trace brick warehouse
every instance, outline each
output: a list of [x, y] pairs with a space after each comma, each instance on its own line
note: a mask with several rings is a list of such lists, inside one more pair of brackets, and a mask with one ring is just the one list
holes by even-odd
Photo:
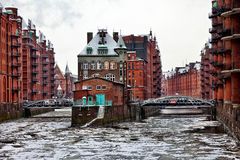
[[147, 81], [145, 80], [146, 70], [147, 64], [146, 66], [146, 61], [145, 61], [142, 59], [137, 57], [136, 52], [137, 51], [129, 51], [127, 52], [126, 65], [126, 81], [128, 88], [127, 86], [129, 93], [129, 100], [135, 101], [139, 100], [143, 100], [146, 99], [146, 92], [147, 90], [146, 85]]
[[32, 101], [35, 100], [48, 99], [54, 97], [54, 63], [55, 65], [54, 54], [55, 54], [54, 49], [50, 41], [47, 42], [44, 35], [39, 31], [39, 36], [37, 36], [36, 29], [32, 22], [28, 20], [28, 25], [23, 27], [23, 84], [23, 99]]
[[0, 60], [1, 58], [0, 65], [0, 108], [1, 106], [0, 115], [0, 122], [3, 119], [8, 119], [12, 117], [18, 117], [20, 114], [20, 104], [22, 100], [22, 79], [21, 81], [22, 73], [22, 63], [21, 38], [22, 18], [18, 14], [18, 10], [15, 8], [9, 7], [11, 8], [5, 8], [5, 11], [3, 11], [3, 8], [0, 8]]
[[[38, 59], [38, 63], [43, 64], [43, 58], [39, 53], [43, 53], [44, 46], [40, 46], [36, 43], [37, 35], [35, 41], [29, 36], [34, 36], [34, 30], [28, 30], [30, 25], [25, 25], [24, 21], [18, 14], [18, 9], [14, 7], [8, 7], [4, 8], [0, 3], [0, 60], [0, 110], [0, 121], [13, 118], [16, 118], [22, 115], [21, 105], [27, 94], [31, 96], [34, 90], [30, 87], [32, 86], [34, 80], [42, 86], [42, 90], [50, 94], [50, 96], [41, 97], [46, 98], [51, 97], [51, 92], [52, 87], [54, 83], [54, 78], [49, 78], [55, 74], [53, 74], [54, 58], [53, 49], [50, 43], [46, 46], [46, 53], [44, 52], [48, 56], [49, 60], [47, 64], [47, 72], [46, 76], [48, 85], [44, 86], [43, 81], [39, 76], [34, 79], [33, 80], [30, 76], [38, 74], [38, 70], [33, 70], [34, 66], [39, 65], [36, 63], [32, 63], [34, 59]], [[32, 23], [30, 27], [35, 27]], [[40, 71], [43, 72], [43, 66]], [[27, 98], [28, 100], [32, 100], [32, 98]], [[29, 27], [26, 30], [26, 26]], [[40, 58], [37, 56], [41, 56]]]
[[145, 83], [146, 92], [145, 99], [152, 98], [156, 98], [161, 96], [161, 87], [162, 67], [161, 62], [160, 51], [157, 44], [156, 37], [152, 36], [152, 31], [150, 31], [150, 33], [146, 35], [137, 36], [133, 35], [128, 35], [123, 37], [125, 43], [128, 51], [136, 51], [137, 55], [137, 57], [142, 59], [147, 62], [146, 63], [146, 68], [145, 81], [148, 83]]
[[19, 103], [21, 100], [22, 94], [21, 96], [22, 82], [18, 80], [20, 79], [22, 69], [21, 64], [21, 26], [22, 18], [18, 15], [17, 10], [16, 8], [4, 8], [7, 10], [3, 13], [1, 10], [1, 41], [0, 45], [1, 53], [0, 58], [1, 56], [1, 71], [1, 77], [0, 79], [2, 84], [0, 98], [1, 96], [1, 101], [6, 102], [14, 102]]
[[164, 82], [166, 88], [164, 88], [165, 94], [165, 96], [178, 95], [189, 96], [197, 98], [200, 98], [201, 96], [201, 89], [200, 70], [200, 62], [195, 62], [197, 63], [190, 63], [184, 67], [177, 67], [173, 70], [172, 71], [168, 71], [164, 76]]
[[213, 87], [214, 91], [214, 98], [217, 102], [217, 117], [226, 124], [226, 125], [235, 135], [239, 140], [240, 138], [240, 80], [240, 57], [239, 53], [240, 47], [240, 31], [239, 27], [240, 23], [239, 19], [240, 15], [240, 1], [236, 0], [213, 0], [212, 3], [212, 11], [209, 15], [209, 17], [212, 21], [212, 27], [210, 30], [212, 37], [210, 41], [212, 44], [211, 51], [212, 57], [211, 62], [214, 67], [211, 72], [213, 73], [214, 77]]
[[204, 48], [201, 51], [201, 97], [204, 99], [208, 100], [213, 99], [212, 84], [213, 80], [213, 76], [211, 72], [211, 71], [213, 67], [210, 62], [211, 58], [212, 58], [210, 52], [209, 44], [207, 43], [206, 43]]

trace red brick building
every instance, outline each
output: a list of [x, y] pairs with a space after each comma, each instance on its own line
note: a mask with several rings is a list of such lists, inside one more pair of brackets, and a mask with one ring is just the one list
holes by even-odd
[[211, 61], [214, 67], [211, 71], [214, 76], [213, 84], [214, 94], [214, 98], [217, 103], [217, 114], [218, 118], [224, 122], [240, 140], [240, 89], [240, 57], [239, 53], [240, 49], [240, 23], [239, 19], [240, 15], [240, 0], [212, 0], [212, 10], [208, 17], [212, 19], [212, 28], [209, 30], [212, 36], [210, 40], [212, 44], [211, 51], [212, 56]]
[[39, 35], [37, 35], [35, 26], [29, 19], [28, 25], [23, 28], [23, 38], [22, 42], [23, 50], [22, 49], [23, 55], [22, 59], [23, 63], [23, 99], [32, 101], [37, 100], [53, 98], [54, 94], [54, 66], [55, 62], [54, 55], [55, 54], [53, 46], [50, 41], [46, 41], [45, 37], [39, 30]]
[[[105, 102], [104, 103], [104, 105], [123, 106], [124, 104], [124, 84], [122, 83], [116, 82], [102, 78], [98, 77], [94, 77], [92, 78], [86, 79], [75, 83], [76, 90], [74, 92], [74, 98], [75, 102], [79, 102], [79, 100], [82, 104], [91, 105], [97, 105], [97, 103]], [[83, 102], [83, 97], [85, 97], [87, 102]], [[98, 96], [103, 99], [98, 100]]]
[[76, 82], [78, 78], [77, 79], [77, 75], [73, 75], [69, 69], [68, 65], [66, 65], [65, 72], [64, 74], [56, 63], [54, 71], [55, 72], [54, 81], [55, 86], [54, 89], [54, 95], [57, 96], [59, 85], [62, 91], [62, 96], [66, 98], [73, 98], [73, 91], [75, 90], [75, 86], [74, 82]]
[[17, 8], [16, 8], [10, 7], [12, 8], [5, 8], [5, 11], [3, 11], [3, 8], [0, 8], [0, 104], [3, 103], [21, 103], [22, 99], [22, 49], [21, 45], [22, 41], [21, 39], [22, 29], [22, 18], [18, 15], [18, 11]]
[[136, 53], [137, 57], [143, 59], [146, 63], [145, 82], [148, 82], [144, 84], [146, 88], [145, 93], [146, 91], [145, 99], [152, 98], [160, 97], [161, 95], [161, 78], [162, 72], [161, 67], [161, 62], [160, 51], [157, 44], [156, 37], [152, 36], [152, 32], [150, 30], [150, 34], [144, 35], [139, 36], [129, 35], [123, 37], [125, 43], [128, 51], [136, 51]]
[[126, 63], [127, 67], [126, 68], [126, 77], [127, 87], [130, 94], [129, 100], [145, 100], [146, 98], [146, 94], [147, 90], [146, 83], [147, 83], [145, 79], [146, 71], [147, 67], [146, 63], [147, 62], [142, 59], [137, 57], [136, 52], [137, 51], [129, 51], [127, 52]]
[[210, 71], [213, 67], [210, 62], [211, 57], [209, 45], [210, 44], [206, 43], [204, 49], [202, 49], [201, 54], [201, 92], [202, 98], [208, 100], [213, 99], [213, 92], [212, 87], [213, 77]]
[[201, 97], [201, 89], [200, 70], [200, 62], [195, 62], [197, 63], [191, 63], [185, 67], [176, 67], [175, 70], [170, 71], [166, 73], [165, 78], [165, 84], [166, 88], [164, 89], [166, 93], [165, 94], [166, 96], [177, 95], [189, 96], [199, 98]]

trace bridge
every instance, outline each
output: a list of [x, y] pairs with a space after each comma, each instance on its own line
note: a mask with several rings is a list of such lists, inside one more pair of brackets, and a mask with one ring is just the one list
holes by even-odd
[[23, 103], [23, 107], [24, 109], [41, 108], [46, 108], [57, 109], [65, 107], [71, 107], [73, 105], [73, 101], [70, 99], [60, 98], [62, 99], [49, 99], [34, 101], [28, 101]]
[[204, 106], [209, 107], [214, 106], [214, 101], [207, 101], [202, 99], [190, 97], [188, 96], [165, 96], [167, 97], [162, 97], [154, 99], [149, 99], [142, 102], [141, 106], [160, 106], [164, 107], [169, 106]]
[[210, 117], [210, 119], [215, 119], [215, 106], [214, 101], [207, 101], [202, 99], [190, 97], [188, 96], [165, 96], [167, 97], [162, 97], [154, 99], [150, 99], [143, 101], [144, 102], [140, 104], [140, 107], [144, 109], [142, 110], [147, 110], [148, 108], [157, 107], [158, 109], [158, 113], [162, 115], [204, 115], [208, 117]]

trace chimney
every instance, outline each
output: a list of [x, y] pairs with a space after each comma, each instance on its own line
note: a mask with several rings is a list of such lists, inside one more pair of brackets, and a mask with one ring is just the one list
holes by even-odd
[[93, 32], [87, 32], [87, 44], [92, 40], [93, 36]]
[[113, 32], [113, 39], [117, 42], [118, 42], [119, 36], [118, 37], [118, 32]]

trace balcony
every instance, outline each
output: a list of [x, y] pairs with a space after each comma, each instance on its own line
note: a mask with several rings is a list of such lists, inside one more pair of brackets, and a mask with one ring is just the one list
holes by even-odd
[[20, 57], [20, 54], [17, 52], [12, 52], [12, 57], [17, 57], [15, 58]]
[[34, 75], [38, 74], [38, 71], [37, 70], [33, 70], [32, 73]]
[[217, 54], [217, 49], [215, 49], [211, 48], [209, 51], [210, 54]]
[[14, 73], [13, 72], [12, 77], [17, 78], [19, 78], [21, 75], [21, 73]]
[[48, 66], [49, 62], [43, 61], [42, 64], [46, 66], [47, 64]]
[[232, 16], [238, 14], [240, 14], [240, 2], [236, 0], [234, 1], [232, 6], [229, 5], [225, 7], [224, 13], [221, 14], [221, 16], [226, 17]]
[[49, 83], [47, 81], [43, 81], [43, 85], [45, 86]]
[[33, 94], [37, 94], [38, 92], [38, 90], [34, 89], [32, 91]]
[[17, 42], [13, 42], [11, 45], [11, 47], [17, 48], [21, 46], [21, 44]]
[[12, 91], [15, 92], [16, 92], [20, 91], [20, 87], [12, 87]]
[[20, 36], [19, 33], [15, 32], [17, 33], [12, 33], [11, 36], [13, 38], [18, 38]]
[[227, 33], [226, 32], [222, 39], [223, 40], [228, 40], [239, 39], [240, 37], [240, 28], [238, 27], [233, 27], [230, 29], [226, 29], [228, 30]]
[[40, 55], [43, 57], [41, 58], [48, 58], [48, 56], [49, 55], [45, 54]]
[[36, 54], [31, 54], [31, 58], [36, 59], [38, 58], [38, 55]]
[[37, 67], [38, 63], [36, 62], [32, 62], [32, 65], [33, 67]]
[[39, 50], [34, 46], [33, 47], [32, 45], [31, 50], [35, 52], [35, 51]]
[[233, 70], [240, 70], [240, 62], [233, 62], [232, 67]]
[[32, 77], [32, 81], [33, 83], [37, 83], [38, 81], [37, 77]]
[[209, 28], [209, 33], [216, 33], [217, 29], [215, 28]]
[[21, 63], [19, 62], [13, 62], [12, 65], [13, 68], [17, 68], [21, 66]]
[[42, 78], [47, 79], [48, 77], [48, 75], [44, 74], [42, 77]]
[[212, 62], [212, 65], [216, 67], [222, 67], [223, 65], [223, 63], [221, 62]]
[[43, 72], [47, 72], [48, 70], [48, 69], [44, 67], [42, 70]]

